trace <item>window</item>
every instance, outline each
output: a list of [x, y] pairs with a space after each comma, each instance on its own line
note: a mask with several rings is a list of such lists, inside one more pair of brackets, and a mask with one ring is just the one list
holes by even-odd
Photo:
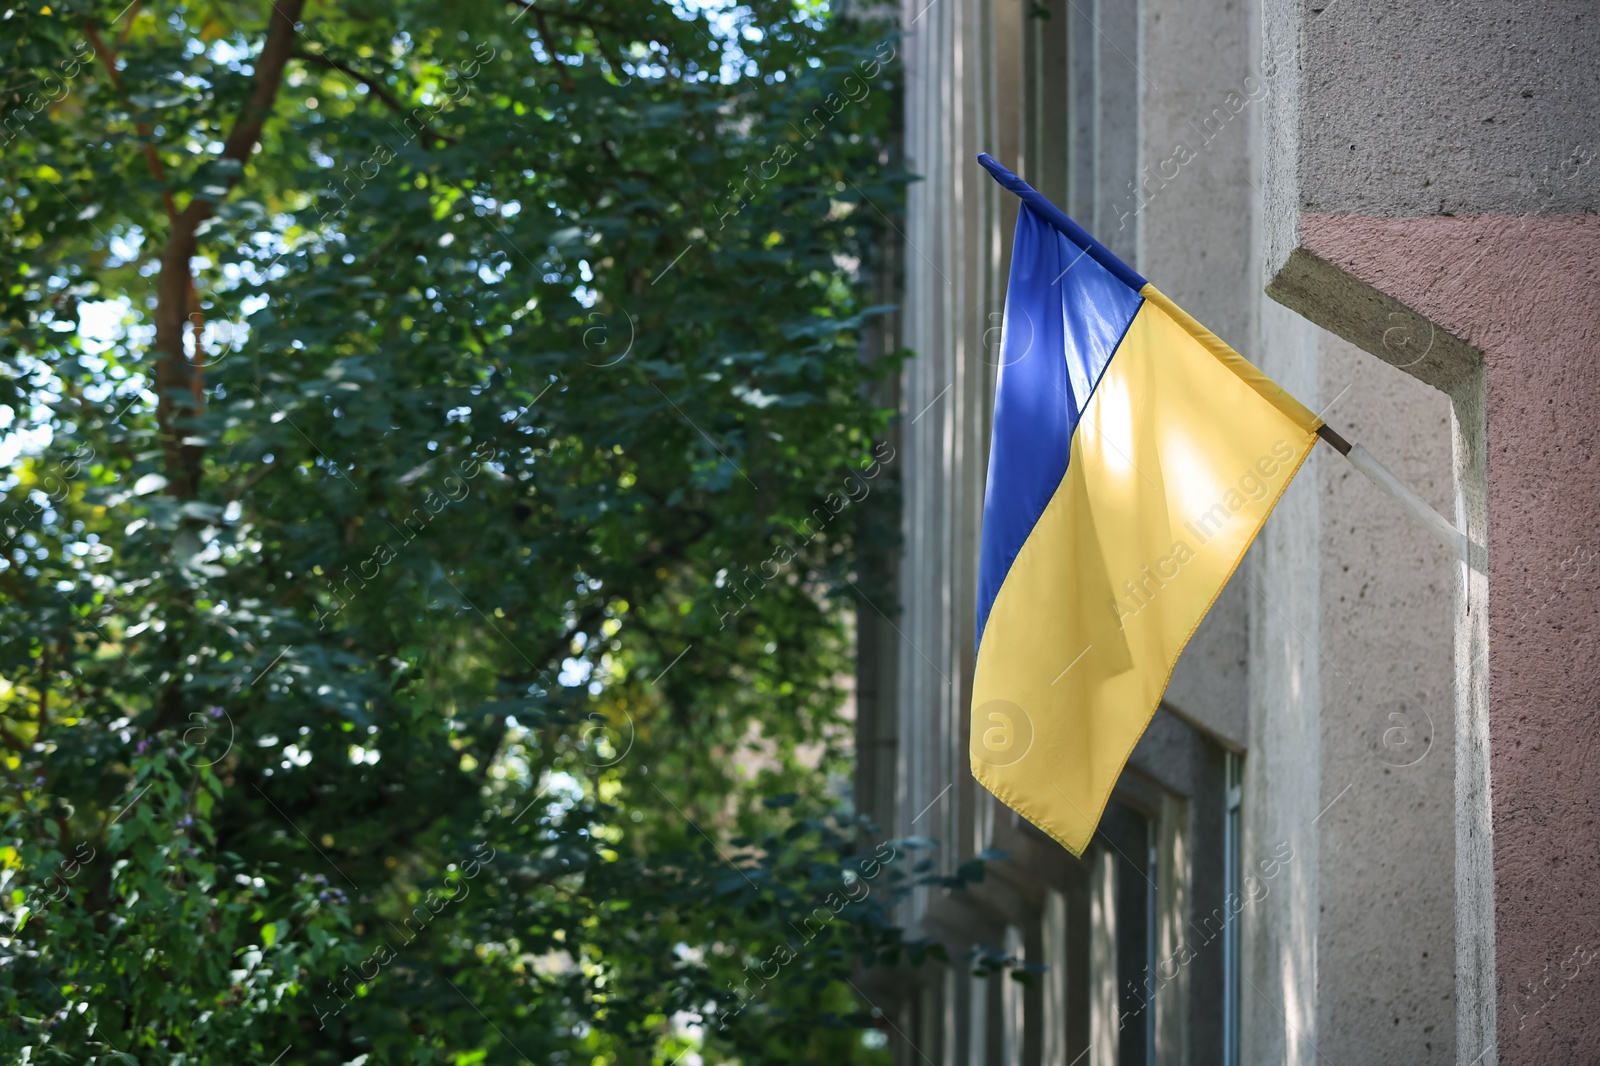
[[[1226, 756], [1226, 809], [1224, 839], [1224, 900], [1231, 905], [1239, 896], [1241, 875], [1242, 781], [1242, 756], [1229, 751]], [[1240, 972], [1241, 922], [1236, 918], [1227, 925], [1223, 940], [1224, 948], [1223, 971], [1224, 975], [1223, 1044], [1222, 1066], [1240, 1066], [1240, 999], [1239, 994]]]
[[1096, 1001], [1094, 1012], [1094, 1061], [1126, 1066], [1151, 1066], [1153, 1060], [1155, 1009], [1150, 978], [1155, 971], [1156, 916], [1157, 912], [1155, 817], [1115, 798], [1107, 805], [1097, 833], [1093, 875], [1092, 924], [1096, 943], [1093, 953]]

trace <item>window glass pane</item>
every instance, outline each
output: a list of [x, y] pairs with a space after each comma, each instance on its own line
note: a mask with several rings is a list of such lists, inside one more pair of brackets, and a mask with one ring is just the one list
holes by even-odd
[[1115, 925], [1118, 1019], [1117, 1030], [1117, 1066], [1145, 1066], [1149, 1063], [1153, 1014], [1146, 981], [1152, 969], [1155, 873], [1152, 862], [1152, 821], [1142, 813], [1113, 799], [1108, 805], [1099, 829], [1115, 871]]
[[[1231, 910], [1239, 896], [1241, 866], [1242, 758], [1231, 752], [1226, 755], [1226, 815], [1224, 841], [1225, 885], [1224, 900]], [[1224, 941], [1223, 1066], [1239, 1066], [1240, 1009], [1239, 992], [1241, 922], [1236, 918], [1226, 926]]]

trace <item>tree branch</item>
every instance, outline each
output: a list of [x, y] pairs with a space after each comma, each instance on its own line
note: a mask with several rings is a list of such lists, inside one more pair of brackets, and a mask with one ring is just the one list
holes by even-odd
[[[203, 447], [188, 441], [177, 423], [198, 413], [203, 392], [202, 354], [197, 347], [193, 364], [184, 355], [184, 329], [192, 323], [186, 311], [193, 285], [191, 261], [196, 252], [198, 227], [215, 214], [219, 201], [197, 194], [176, 217], [164, 248], [157, 283], [155, 384], [159, 399], [157, 413], [169, 481], [167, 494], [189, 500], [198, 494]], [[238, 162], [239, 170], [225, 179], [228, 188], [233, 187], [259, 140], [266, 120], [272, 110], [292, 48], [305, 0], [275, 0], [270, 9], [268, 36], [255, 65], [255, 89], [223, 145], [222, 158]], [[175, 395], [186, 392], [193, 398], [188, 403]]]
[[240, 500], [259, 482], [279, 468], [283, 464], [273, 463], [263, 463], [259, 469], [246, 478], [244, 482], [237, 486], [229, 497], [230, 502]]
[[40, 663], [40, 685], [38, 701], [38, 723], [36, 729], [36, 740], [43, 740], [47, 729], [49, 709], [50, 679], [50, 658], [48, 648], [41, 648]]
[[133, 0], [128, 11], [126, 24], [118, 37], [118, 47], [124, 45], [131, 33], [135, 23], [139, 15], [143, 0]]
[[605, 29], [618, 33], [627, 34], [635, 32], [624, 24], [581, 14], [575, 11], [545, 7], [527, 0], [510, 0], [508, 1], [539, 17], [548, 17], [584, 25], [592, 30]]
[[569, 92], [575, 88], [575, 84], [565, 63], [560, 57], [544, 11], [529, 4], [528, 9], [533, 12], [544, 47], [557, 68], [564, 86]]
[[[163, 201], [169, 222], [175, 219], [177, 212], [171, 190], [167, 185], [167, 174], [154, 143], [150, 140], [151, 130], [147, 123], [135, 122], [135, 130], [144, 141], [143, 153], [152, 174], [163, 186]], [[122, 90], [122, 81], [116, 65], [117, 54], [105, 43], [93, 18], [86, 20], [86, 33], [97, 55], [106, 69], [113, 88], [119, 94]], [[119, 43], [127, 37], [125, 32]]]
[[[530, 661], [541, 676], [545, 674], [545, 663], [553, 665], [557, 655], [567, 651], [578, 634], [587, 632], [598, 622], [602, 621], [606, 606], [612, 596], [608, 595], [600, 600], [589, 604], [567, 631], [541, 649]], [[713, 527], [713, 523], [701, 515], [693, 515], [700, 520], [689, 524], [682, 535], [637, 559], [635, 565], [647, 574], [664, 563], [678, 560], [681, 553], [700, 541]], [[633, 603], [643, 600], [641, 590], [629, 589], [623, 597]]]
[[557, 68], [565, 87], [570, 91], [574, 85], [569, 69], [557, 52], [548, 20], [564, 21], [587, 27], [594, 38], [594, 44], [619, 77], [624, 75], [620, 54], [609, 48], [599, 35], [601, 30], [631, 38], [639, 36], [639, 27], [579, 13], [571, 10], [550, 8], [525, 0], [507, 0], [534, 16], [538, 26], [537, 32], [546, 50]]
[[[606, 604], [602, 602], [595, 602], [588, 607], [569, 630], [540, 651], [534, 659], [535, 664], [548, 663], [564, 651], [569, 654], [572, 641], [581, 633], [585, 633], [602, 618]], [[545, 669], [537, 664], [535, 668], [543, 674]]]
[[315, 65], [341, 73], [351, 80], [365, 85], [372, 94], [397, 114], [408, 115], [408, 120], [415, 121], [421, 126], [424, 134], [441, 144], [454, 145], [458, 143], [456, 139], [438, 132], [414, 117], [414, 108], [410, 113], [401, 101], [392, 94], [381, 80], [364, 73], [323, 53], [297, 50], [293, 56]]

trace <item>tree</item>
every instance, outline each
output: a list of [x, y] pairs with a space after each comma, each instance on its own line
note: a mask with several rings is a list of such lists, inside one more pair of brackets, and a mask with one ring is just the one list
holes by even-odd
[[902, 179], [885, 164], [895, 40], [812, 2], [705, 8], [650, 1], [331, 4], [28, 3], [2, 17], [0, 402], [10, 416], [0, 575], [0, 743], [7, 748], [0, 1046], [21, 1061], [508, 1062], [671, 1062], [693, 1042], [710, 1061], [872, 1060], [871, 1017], [847, 981], [854, 966], [924, 954], [888, 920], [895, 894], [931, 866], [869, 833], [837, 795], [849, 748], [841, 702], [863, 498], [892, 486], [894, 459], [869, 384], [895, 361], [863, 358], [864, 275]]

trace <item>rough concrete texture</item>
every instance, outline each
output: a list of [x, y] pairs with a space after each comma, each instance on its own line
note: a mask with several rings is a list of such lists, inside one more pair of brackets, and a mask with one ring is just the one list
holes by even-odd
[[[1389, 1066], [1441, 1066], [1455, 1061], [1453, 750], [1453, 574], [1448, 553], [1351, 465], [1329, 452], [1318, 469], [1321, 502], [1322, 795], [1326, 811], [1319, 820], [1322, 878], [1319, 948], [1318, 1047], [1330, 1061]], [[1322, 334], [1322, 389], [1328, 421], [1369, 450], [1441, 513], [1451, 514], [1451, 415], [1448, 397], [1399, 371], [1375, 362], [1344, 341]]]
[[[1251, 61], [1249, 13], [1233, 5], [1175, 0], [1145, 0], [1141, 47], [1143, 75], [1118, 59], [1144, 93], [1140, 156], [1146, 163], [1132, 189], [1124, 182], [1112, 190], [1109, 217], [1138, 233], [1139, 269], [1158, 287], [1225, 340], [1249, 354], [1256, 294], [1250, 234], [1253, 195], [1249, 175], [1252, 113], [1231, 114], [1223, 104], [1229, 92], [1240, 91]], [[1248, 586], [1237, 574], [1203, 622], [1178, 663], [1165, 695], [1168, 705], [1238, 749], [1248, 744], [1246, 675]], [[1195, 156], [1179, 167], [1173, 149], [1180, 141], [1193, 148]], [[1212, 121], [1209, 135], [1203, 125], [1213, 108], [1222, 108], [1227, 122]]]
[[1366, 0], [1315, 1], [1300, 19], [1301, 102], [1296, 115], [1300, 204], [1304, 211], [1386, 217], [1566, 213], [1595, 206], [1600, 138], [1593, 103], [1600, 100], [1600, 7], [1591, 0], [1557, 0], [1536, 4], [1491, 0], [1391, 4]]
[[1389, 293], [1376, 290], [1301, 246], [1291, 251], [1265, 289], [1276, 300], [1360, 348], [1451, 395], [1470, 386], [1481, 371], [1481, 353], [1455, 335], [1433, 323]]
[[[1250, 600], [1249, 647], [1250, 746], [1244, 766], [1243, 861], [1253, 863], [1287, 843], [1294, 856], [1241, 928], [1241, 1063], [1292, 1066], [1318, 1064], [1318, 947], [1322, 872], [1316, 819], [1325, 799], [1320, 793], [1322, 668], [1319, 561], [1321, 514], [1318, 470], [1328, 457], [1318, 448], [1291, 484], [1245, 560]], [[1283, 308], [1262, 303], [1260, 325], [1261, 367], [1293, 394], [1316, 405], [1319, 360], [1316, 328]]]
[[[1249, 633], [1250, 750], [1244, 764], [1243, 855], [1250, 858], [1287, 840], [1296, 852], [1286, 883], [1260, 904], [1254, 920], [1241, 926], [1241, 1062], [1249, 1064], [1317, 1064], [1321, 866], [1317, 817], [1322, 807], [1321, 764], [1320, 549], [1320, 467], [1326, 458], [1317, 449], [1288, 489], [1246, 560], [1250, 602]], [[1245, 110], [1254, 143], [1252, 274], [1263, 276], [1262, 258], [1271, 258], [1270, 237], [1284, 228], [1274, 224], [1275, 198], [1260, 194], [1275, 187], [1266, 177], [1280, 165], [1269, 115], [1293, 101], [1297, 83], [1280, 58], [1292, 49], [1293, 33], [1275, 36], [1268, 23], [1282, 22], [1271, 3], [1262, 5], [1248, 39], [1261, 42], [1251, 53], [1251, 73], [1271, 72], [1270, 89], [1257, 111]], [[1314, 325], [1253, 291], [1251, 304], [1254, 348], [1240, 349], [1294, 395], [1319, 408], [1320, 366], [1318, 332]], [[1255, 5], [1244, 5], [1247, 18], [1257, 17]]]
[[1118, 188], [1113, 216], [1135, 211], [1139, 228], [1140, 269], [1144, 276], [1220, 337], [1239, 349], [1248, 349], [1257, 293], [1251, 259], [1252, 241], [1251, 134], [1259, 104], [1245, 98], [1252, 65], [1248, 12], [1230, 5], [1179, 0], [1145, 0], [1141, 66], [1153, 79], [1143, 83], [1141, 164], [1135, 189]]
[[1600, 175], [1600, 6], [1585, 0], [1529, 5], [1500, 0], [1378, 6], [1370, 0], [1263, 0], [1262, 35], [1268, 50], [1293, 49], [1294, 62], [1264, 112], [1265, 279], [1271, 295], [1379, 357], [1450, 393], [1454, 407], [1457, 512], [1473, 531], [1477, 570], [1466, 570], [1456, 613], [1456, 785], [1457, 1057], [1462, 1064], [1600, 1062], [1600, 1022], [1588, 1008], [1600, 999], [1600, 915], [1591, 886], [1600, 861], [1600, 803], [1592, 783], [1593, 694], [1600, 689], [1600, 581], [1588, 573], [1591, 531], [1600, 526], [1600, 458], [1595, 455], [1594, 411], [1600, 396], [1597, 362]]
[[1454, 668], [1455, 675], [1456, 827], [1455, 885], [1456, 901], [1456, 1037], [1458, 1061], [1491, 1060], [1496, 1042], [1494, 861], [1490, 754], [1489, 629], [1488, 565], [1483, 545], [1488, 544], [1488, 443], [1484, 396], [1484, 375], [1480, 369], [1466, 386], [1452, 393], [1452, 451], [1457, 527], [1468, 538], [1469, 558], [1456, 565]]
[[1600, 889], [1600, 796], [1596, 792], [1596, 692], [1600, 690], [1600, 561], [1592, 534], [1600, 525], [1600, 466], [1595, 413], [1600, 403], [1600, 365], [1593, 356], [1600, 333], [1600, 219], [1593, 215], [1392, 219], [1307, 215], [1300, 225], [1305, 249], [1346, 276], [1391, 296], [1483, 353], [1488, 458], [1490, 749], [1493, 814], [1499, 1062], [1600, 1062], [1600, 1024], [1591, 1007], [1600, 995]]
[[1210, 734], [1225, 746], [1240, 751], [1248, 745], [1247, 698], [1247, 629], [1248, 587], [1238, 574], [1225, 589], [1179, 659], [1163, 699], [1167, 708]]

